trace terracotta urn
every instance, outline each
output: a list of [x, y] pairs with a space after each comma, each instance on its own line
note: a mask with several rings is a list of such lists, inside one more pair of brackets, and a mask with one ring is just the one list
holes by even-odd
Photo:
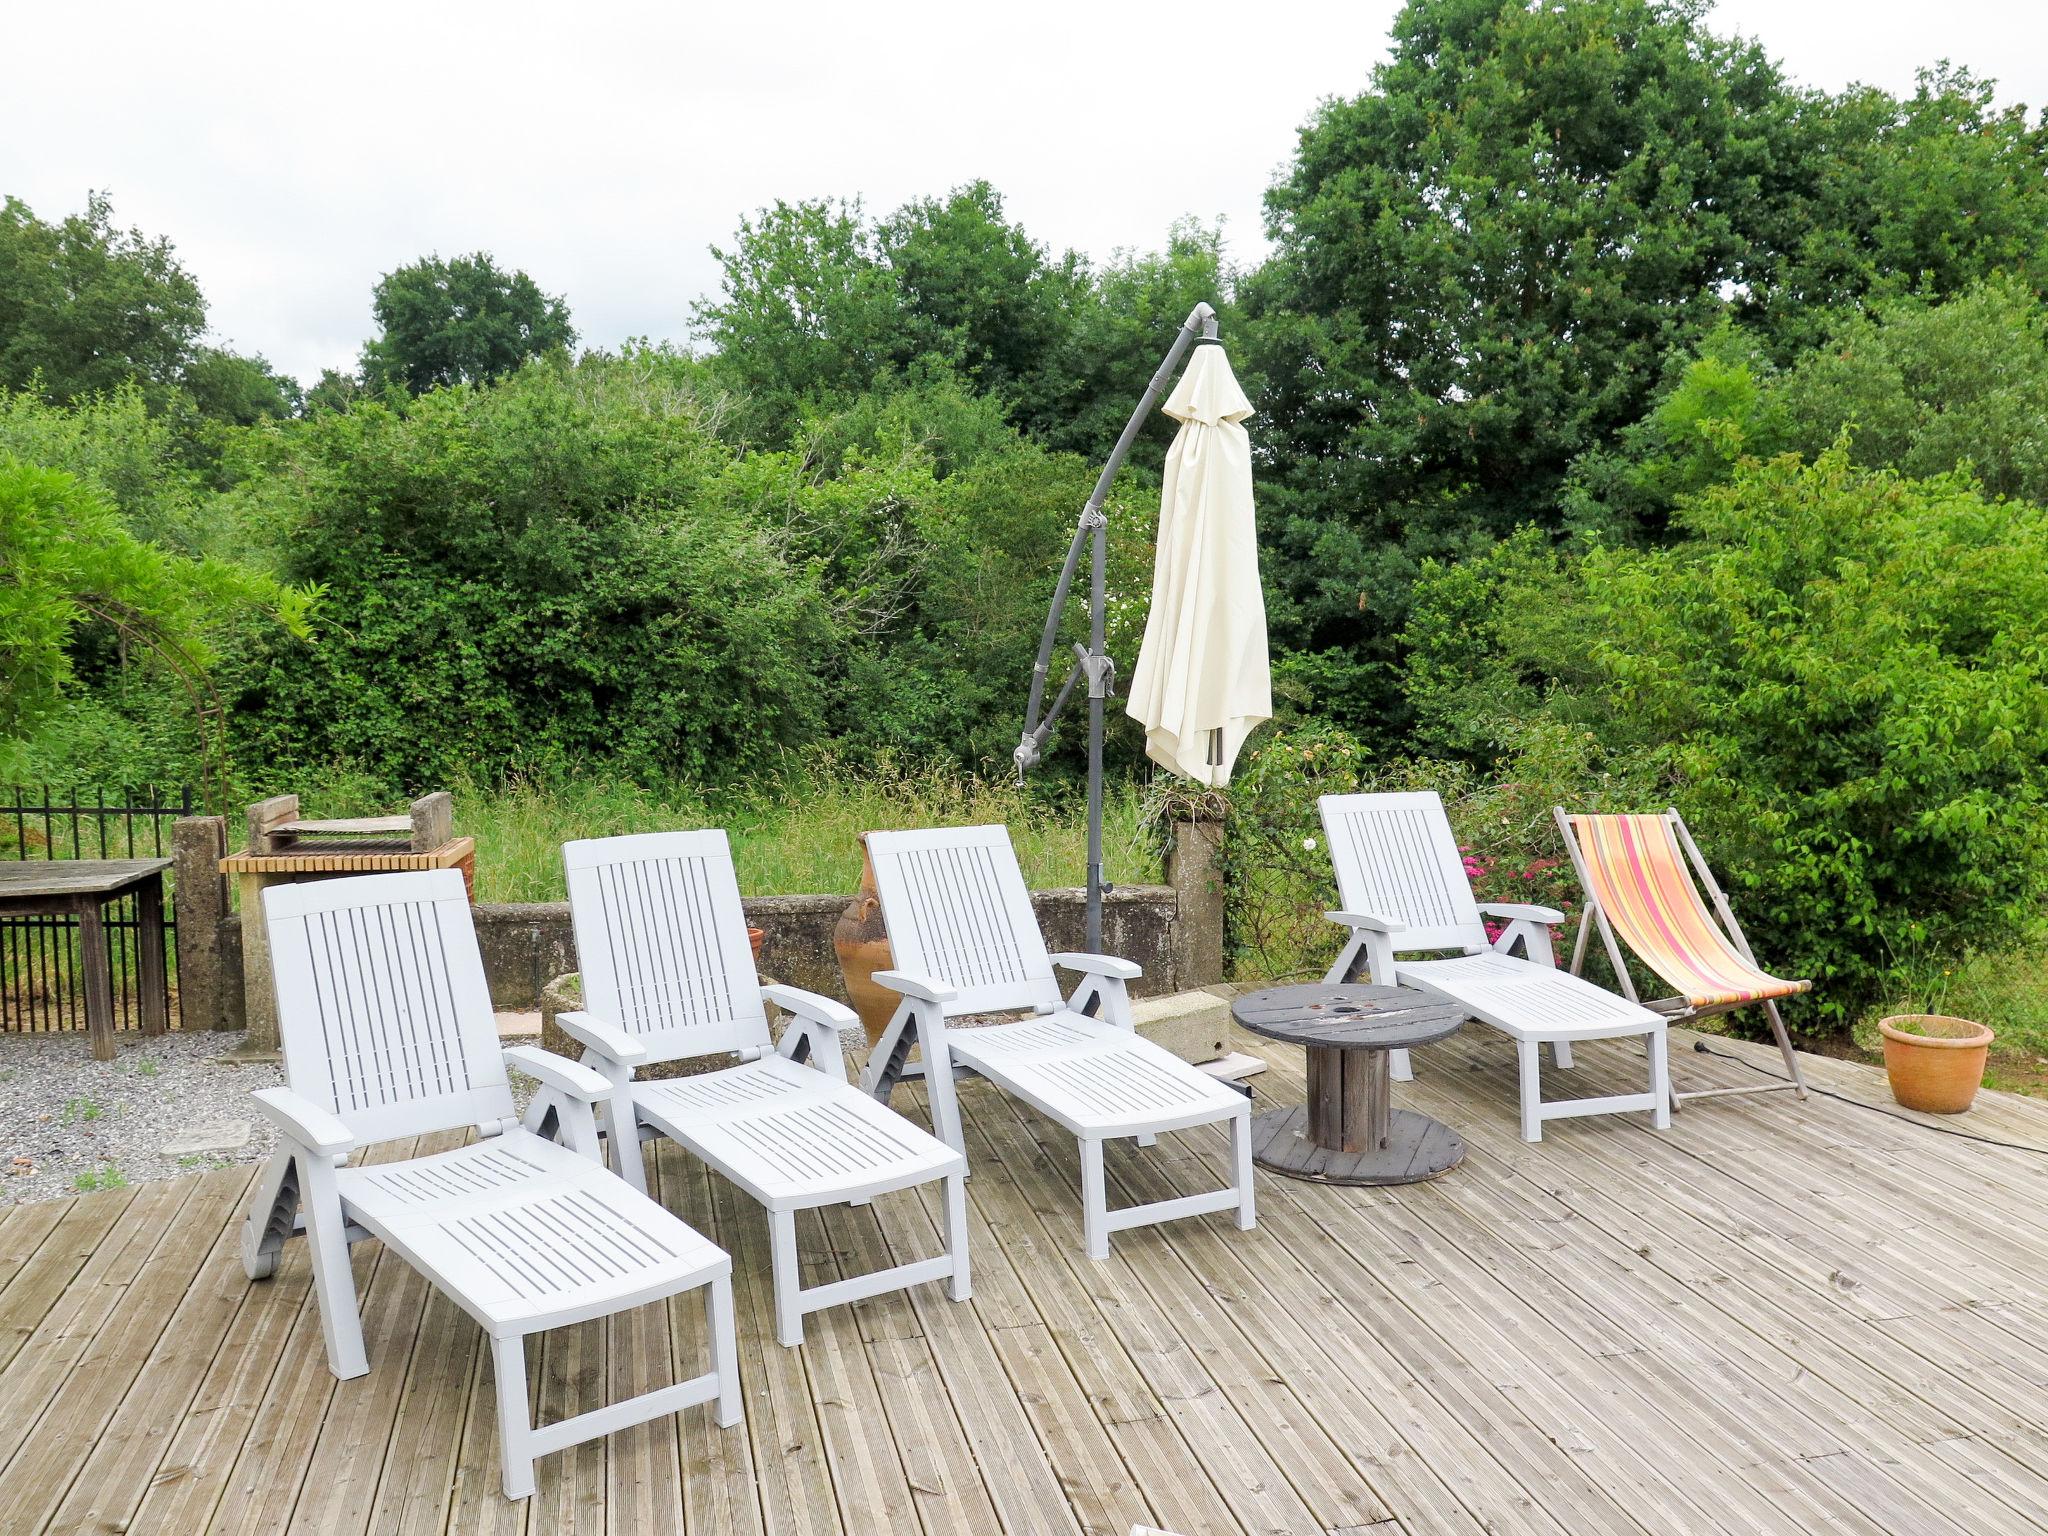
[[1970, 1108], [1982, 1080], [1994, 1032], [1974, 1021], [1939, 1015], [1903, 1015], [1884, 1018], [1879, 1023], [1887, 1072], [1895, 1099], [1906, 1108], [1932, 1113], [1959, 1113]]
[[882, 917], [873, 864], [862, 833], [863, 869], [860, 891], [843, 911], [834, 929], [834, 946], [848, 997], [859, 1016], [870, 1047], [879, 1040], [900, 1000], [898, 995], [871, 980], [875, 972], [891, 969], [893, 956]]

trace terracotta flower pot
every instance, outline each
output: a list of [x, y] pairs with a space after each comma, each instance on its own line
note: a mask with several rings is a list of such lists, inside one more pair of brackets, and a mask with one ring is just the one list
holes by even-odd
[[747, 931], [754, 962], [758, 970], [761, 959], [765, 935], [765, 929], [750, 926]]
[[861, 1021], [869, 1046], [873, 1046], [880, 1038], [900, 1000], [896, 994], [872, 981], [873, 973], [890, 969], [894, 958], [882, 918], [873, 865], [862, 834], [863, 870], [860, 892], [842, 913], [834, 929], [834, 945], [848, 996]]
[[1969, 1108], [1981, 1084], [1994, 1032], [1977, 1022], [1940, 1015], [1901, 1015], [1879, 1020], [1886, 1068], [1894, 1096], [1903, 1107], [1930, 1113], [1959, 1113]]

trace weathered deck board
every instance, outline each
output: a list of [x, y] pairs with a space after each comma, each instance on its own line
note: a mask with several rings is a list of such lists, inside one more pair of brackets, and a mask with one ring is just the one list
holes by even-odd
[[[12, 1532], [634, 1533], [1122, 1536], [1136, 1520], [1199, 1533], [1686, 1532], [2032, 1532], [2048, 1526], [2048, 1155], [1969, 1142], [1894, 1110], [1879, 1073], [1853, 1062], [1809, 1061], [1819, 1096], [1696, 1103], [1660, 1136], [1634, 1116], [1550, 1123], [1537, 1147], [1516, 1137], [1514, 1067], [1507, 1042], [1474, 1028], [1419, 1055], [1420, 1077], [1397, 1094], [1459, 1129], [1471, 1157], [1443, 1180], [1392, 1190], [1339, 1189], [1262, 1176], [1257, 1232], [1221, 1216], [1120, 1234], [1106, 1264], [1082, 1257], [1073, 1141], [980, 1084], [965, 1087], [976, 1299], [954, 1305], [939, 1283], [809, 1317], [803, 1350], [775, 1345], [764, 1217], [669, 1146], [651, 1164], [661, 1197], [734, 1253], [747, 1424], [720, 1431], [704, 1407], [544, 1461], [530, 1505], [498, 1496], [496, 1401], [479, 1330], [372, 1242], [355, 1253], [373, 1371], [346, 1384], [328, 1374], [299, 1247], [263, 1285], [242, 1280], [234, 1243], [246, 1168], [0, 1213], [0, 1527]], [[707, 1343], [697, 1298], [550, 1335], [529, 1368], [546, 1419], [701, 1369]], [[800, 1220], [807, 1284], [937, 1252], [941, 1212], [933, 1189]], [[1222, 1138], [1202, 1130], [1109, 1157], [1114, 1200], [1162, 1199], [1222, 1181]], [[2048, 1103], [1993, 1095], [1952, 1129], [2048, 1150]], [[1681, 1050], [1674, 1066], [1692, 1084], [1751, 1081], [1775, 1053], [1719, 1040], [1712, 1056]], [[1599, 1041], [1548, 1092], [1632, 1088], [1640, 1057]], [[1285, 1105], [1304, 1092], [1300, 1053], [1271, 1045], [1260, 1101]]]

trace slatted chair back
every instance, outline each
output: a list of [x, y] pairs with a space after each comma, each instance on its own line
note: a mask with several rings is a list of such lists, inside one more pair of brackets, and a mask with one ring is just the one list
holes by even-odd
[[949, 1015], [1058, 1007], [1063, 999], [1007, 829], [994, 825], [871, 833], [866, 838], [896, 969], [945, 981], [958, 989], [959, 996], [945, 1007]]
[[462, 874], [450, 868], [273, 886], [262, 897], [288, 1082], [296, 1093], [336, 1115], [362, 1143], [508, 1120], [515, 1110]]
[[1318, 803], [1344, 910], [1395, 920], [1406, 926], [1393, 936], [1393, 950], [1403, 953], [1441, 950], [1482, 951], [1490, 944], [1442, 801], [1434, 791], [1323, 796]]
[[771, 1039], [727, 834], [711, 829], [574, 841], [565, 845], [564, 858], [586, 1011], [636, 1038], [655, 1062], [769, 1046]]

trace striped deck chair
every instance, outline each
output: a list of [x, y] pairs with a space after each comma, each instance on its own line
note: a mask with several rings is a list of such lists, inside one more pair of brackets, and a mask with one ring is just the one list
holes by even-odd
[[1787, 1090], [1804, 1100], [1808, 1090], [1775, 1000], [1809, 991], [1811, 981], [1782, 979], [1761, 969], [1727, 900], [1675, 807], [1658, 814], [1574, 815], [1557, 806], [1554, 815], [1588, 901], [1576, 937], [1570, 970], [1580, 973], [1593, 929], [1597, 927], [1622, 990], [1633, 1000], [1637, 993], [1623, 956], [1623, 946], [1675, 991], [1673, 996], [1643, 1004], [1677, 1022], [1761, 1005], [1785, 1060], [1789, 1081], [1671, 1092], [1674, 1108], [1687, 1099]]

